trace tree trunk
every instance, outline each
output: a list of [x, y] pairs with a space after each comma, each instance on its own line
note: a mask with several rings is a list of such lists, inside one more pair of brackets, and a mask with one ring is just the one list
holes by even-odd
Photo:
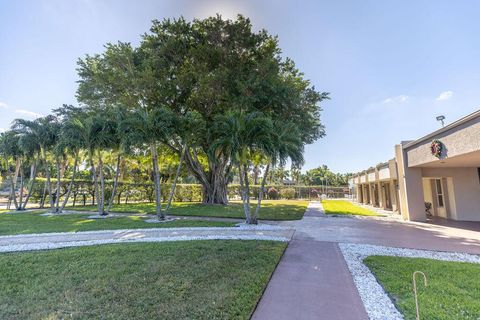
[[98, 162], [99, 160], [98, 166], [99, 174], [98, 178], [100, 181], [100, 185], [99, 196], [97, 199], [98, 207], [98, 211], [100, 215], [105, 215], [104, 207], [105, 199], [105, 182], [103, 170], [103, 161], [102, 159], [100, 150], [98, 150]]
[[240, 189], [241, 187], [242, 201], [246, 220], [246, 224], [252, 224], [250, 212], [249, 193], [249, 189], [248, 172], [246, 169], [246, 165], [239, 165]]
[[230, 170], [230, 165], [227, 166], [228, 160], [221, 158], [208, 159], [208, 171], [205, 171], [198, 158], [195, 148], [187, 148], [185, 155], [185, 162], [192, 173], [197, 179], [202, 186], [203, 204], [228, 204], [228, 192], [227, 188], [228, 182], [228, 177]]
[[179, 175], [180, 175], [181, 171], [182, 164], [186, 149], [186, 147], [185, 145], [180, 156], [179, 164], [177, 168], [176, 174], [174, 178], [173, 184], [172, 184], [170, 193], [165, 211], [165, 215], [167, 213], [171, 205], [171, 204], [175, 191]]
[[[74, 163], [73, 168], [72, 177], [68, 187], [67, 192], [65, 196], [64, 200], [61, 207], [60, 206], [59, 213], [60, 213], [63, 211], [68, 201], [71, 194], [72, 188], [75, 180], [76, 172], [78, 161], [78, 153], [75, 153]], [[75, 200], [76, 196], [75, 195], [73, 205], [75, 205]]]
[[23, 206], [22, 207], [23, 202], [24, 180], [24, 175], [23, 168], [21, 168], [20, 173], [20, 186], [19, 197], [19, 201], [18, 205], [17, 210], [22, 210]]
[[14, 177], [14, 185], [15, 189], [17, 185], [17, 182], [19, 174], [21, 167], [21, 160], [22, 159], [18, 158], [17, 157], [16, 162]]
[[41, 149], [43, 160], [45, 166], [46, 182], [46, 187], [48, 194], [50, 206], [50, 211], [53, 212], [54, 208], [53, 198], [52, 196], [51, 181], [50, 170], [46, 157], [46, 152], [44, 148], [42, 146]]
[[253, 175], [254, 173], [253, 177], [254, 179], [253, 183], [255, 186], [258, 185], [258, 177], [259, 169], [259, 165], [255, 165], [253, 171]]
[[25, 210], [28, 202], [30, 198], [34, 188], [37, 170], [38, 164], [38, 157], [37, 157], [34, 164], [32, 166], [30, 176], [30, 184], [29, 188], [28, 193], [24, 202], [23, 206], [23, 210]]
[[[14, 176], [10, 171], [10, 169], [8, 169], [10, 177], [10, 181], [11, 195], [11, 199], [13, 200], [14, 204], [16, 210], [18, 210], [18, 204], [15, 191], [15, 183], [13, 182]], [[8, 165], [7, 166], [8, 168]]]
[[252, 219], [252, 223], [254, 224], [258, 224], [258, 215], [261, 205], [262, 200], [263, 198], [266, 181], [267, 176], [269, 171], [270, 163], [266, 166], [264, 175], [262, 179], [261, 186], [259, 192], [257, 203]]
[[57, 177], [57, 182], [55, 196], [55, 204], [54, 202], [55, 209], [55, 213], [58, 213], [59, 207], [60, 197], [61, 179], [61, 169], [60, 160], [58, 157], [56, 161]]
[[99, 201], [100, 203], [98, 182], [96, 170], [93, 159], [93, 150], [89, 149], [88, 151], [88, 155], [91, 168], [92, 179], [94, 184], [94, 191], [92, 196], [93, 202], [92, 200], [92, 205], [96, 204], [95, 203], [95, 197], [97, 200], [98, 207], [99, 212], [97, 213], [101, 214], [100, 210]]
[[110, 210], [113, 203], [117, 188], [120, 171], [120, 166], [121, 156], [120, 152], [117, 157], [117, 162], [116, 173], [115, 173], [113, 189], [110, 197], [106, 211], [107, 214], [110, 213]]
[[156, 144], [152, 144], [151, 147], [151, 153], [154, 175], [155, 199], [156, 203], [156, 213], [159, 220], [164, 220], [166, 215], [162, 212], [161, 207], [161, 193], [160, 174], [158, 164], [158, 156]]
[[[10, 176], [11, 186], [11, 200], [13, 200], [15, 208], [15, 210], [19, 210], [19, 207], [16, 194], [16, 186], [21, 165], [21, 161], [18, 157], [15, 161], [15, 171], [13, 175], [10, 171], [10, 168], [7, 161], [7, 164], [8, 172]], [[10, 209], [10, 205], [9, 204], [8, 209]]]
[[42, 195], [40, 201], [40, 208], [43, 209], [44, 207], [46, 196], [46, 192], [47, 192], [46, 188], [46, 183], [43, 184], [43, 188]]

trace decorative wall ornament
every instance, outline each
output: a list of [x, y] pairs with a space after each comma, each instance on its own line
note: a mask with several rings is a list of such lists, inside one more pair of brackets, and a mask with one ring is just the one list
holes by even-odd
[[436, 139], [434, 139], [431, 144], [430, 148], [431, 152], [432, 155], [438, 158], [440, 158], [443, 150], [443, 144], [440, 140]]

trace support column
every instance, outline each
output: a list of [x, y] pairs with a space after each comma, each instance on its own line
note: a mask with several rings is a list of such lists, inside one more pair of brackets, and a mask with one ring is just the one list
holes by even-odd
[[398, 201], [397, 189], [396, 184], [397, 184], [396, 180], [391, 180], [389, 184], [392, 208], [393, 211], [400, 211]]
[[400, 207], [403, 218], [407, 220], [418, 221], [426, 221], [422, 177], [422, 168], [408, 168], [408, 160], [406, 152], [401, 145], [396, 145], [395, 150], [398, 167], [399, 196]]
[[377, 183], [379, 202], [378, 200], [379, 206], [380, 208], [385, 209], [386, 209], [386, 197], [384, 188], [384, 184], [380, 182]]
[[356, 189], [357, 197], [356, 201], [359, 203], [363, 203], [362, 192], [362, 185], [360, 184], [356, 184]]

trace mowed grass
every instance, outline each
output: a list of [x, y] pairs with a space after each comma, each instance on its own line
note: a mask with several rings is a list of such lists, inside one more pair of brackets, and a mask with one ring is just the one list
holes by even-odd
[[335, 215], [351, 215], [374, 216], [382, 216], [368, 209], [360, 207], [356, 205], [349, 201], [343, 200], [322, 200], [321, 202], [326, 214]]
[[0, 319], [190, 319], [249, 319], [261, 295], [285, 248], [286, 243], [261, 241], [211, 241], [118, 244], [21, 253], [0, 254]]
[[234, 226], [236, 223], [219, 221], [185, 220], [176, 220], [163, 223], [157, 223], [153, 224], [144, 222], [145, 218], [137, 216], [131, 216], [102, 219], [89, 219], [87, 214], [78, 214], [51, 216], [40, 216], [45, 211], [28, 212], [14, 213], [9, 214], [5, 213], [0, 213], [0, 235], [26, 234], [31, 233], [62, 232], [70, 232], [98, 230], [146, 228], [161, 228], [184, 227], [227, 227]]
[[417, 287], [421, 319], [449, 320], [451, 319], [476, 320], [480, 319], [480, 264], [453, 262], [448, 262], [419, 258], [404, 258], [381, 256], [370, 256], [363, 261], [371, 270], [406, 319], [416, 319], [414, 298], [412, 288], [412, 275], [415, 270], [423, 271], [427, 277], [428, 287], [423, 286], [423, 278], [419, 275], [417, 281]]
[[[245, 218], [242, 202], [238, 201], [233, 201], [226, 205], [206, 205], [201, 203], [191, 202], [179, 202], [173, 204], [169, 212], [170, 215], [187, 216], [221, 217], [232, 218]], [[264, 220], [297, 220], [302, 218], [308, 205], [308, 200], [263, 200], [259, 215], [259, 219]], [[132, 204], [126, 204], [114, 205], [110, 211], [122, 213], [155, 213], [155, 203], [134, 203]], [[96, 206], [86, 206], [82, 207], [77, 206], [68, 208], [74, 210], [96, 211]], [[254, 209], [257, 201], [252, 201], [251, 207]]]

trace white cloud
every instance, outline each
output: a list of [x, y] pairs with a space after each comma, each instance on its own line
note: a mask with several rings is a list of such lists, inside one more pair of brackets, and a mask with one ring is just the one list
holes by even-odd
[[15, 112], [21, 114], [22, 114], [29, 117], [36, 118], [41, 117], [44, 115], [35, 112], [23, 109], [16, 109]]
[[401, 95], [393, 97], [386, 98], [386, 99], [381, 102], [385, 104], [396, 102], [398, 103], [398, 102], [402, 103], [403, 102], [407, 102], [409, 100], [409, 96], [405, 95]]
[[8, 108], [8, 106], [5, 102], [1, 102], [0, 100], [0, 108]]
[[436, 101], [442, 101], [450, 99], [453, 95], [453, 91], [445, 91], [441, 93], [440, 94], [436, 99]]

